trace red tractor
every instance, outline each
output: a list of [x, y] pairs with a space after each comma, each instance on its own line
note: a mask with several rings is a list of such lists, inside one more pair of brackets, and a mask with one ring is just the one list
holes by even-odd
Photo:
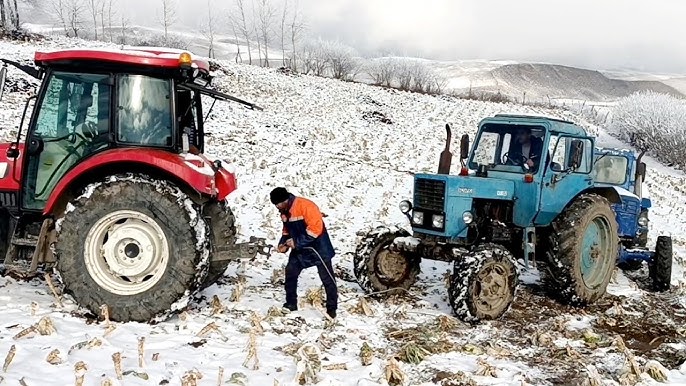
[[[124, 50], [70, 50], [35, 53], [35, 67], [6, 60], [0, 72], [0, 87], [4, 88], [8, 63], [42, 82], [38, 93], [27, 100], [16, 141], [0, 145], [0, 257], [4, 258], [4, 270], [23, 277], [33, 277], [40, 270], [54, 269], [68, 294], [80, 305], [98, 315], [105, 305], [112, 319], [120, 321], [148, 321], [160, 319], [184, 307], [196, 292], [216, 282], [222, 275], [231, 260], [254, 258], [257, 253], [269, 253], [263, 239], [251, 238], [249, 243], [236, 244], [234, 216], [225, 199], [236, 187], [236, 178], [230, 167], [220, 160], [211, 160], [204, 156], [204, 121], [202, 97], [238, 102], [254, 110], [259, 107], [208, 87], [211, 80], [209, 64], [181, 51], [136, 48]], [[32, 99], [36, 102], [26, 128], [22, 129]]]

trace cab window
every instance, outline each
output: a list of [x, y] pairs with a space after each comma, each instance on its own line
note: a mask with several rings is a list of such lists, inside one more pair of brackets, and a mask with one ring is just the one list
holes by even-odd
[[120, 75], [117, 81], [118, 90], [117, 95], [117, 110], [118, 114], [117, 127], [117, 140], [124, 143], [151, 146], [169, 147], [173, 145], [172, 90], [170, 81], [141, 75]]

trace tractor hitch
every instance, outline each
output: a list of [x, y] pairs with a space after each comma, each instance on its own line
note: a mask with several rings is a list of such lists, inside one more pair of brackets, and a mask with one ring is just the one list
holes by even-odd
[[389, 247], [392, 252], [407, 252], [421, 256], [426, 259], [451, 262], [459, 259], [470, 251], [466, 248], [435, 241], [431, 241], [409, 236], [405, 237], [397, 237]]
[[214, 257], [212, 261], [239, 260], [254, 260], [258, 254], [270, 257], [273, 246], [272, 244], [266, 244], [266, 238], [258, 238], [251, 235], [249, 242], [242, 243], [238, 243], [228, 246], [220, 246], [216, 247], [216, 257]]

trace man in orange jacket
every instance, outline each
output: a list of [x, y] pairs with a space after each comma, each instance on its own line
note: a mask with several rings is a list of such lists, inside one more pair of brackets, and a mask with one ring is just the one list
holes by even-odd
[[290, 194], [285, 188], [280, 187], [273, 190], [270, 194], [270, 199], [280, 212], [283, 223], [282, 236], [278, 244], [278, 252], [285, 253], [291, 250], [285, 271], [285, 281], [286, 303], [282, 306], [291, 311], [297, 310], [297, 284], [299, 275], [304, 269], [316, 266], [326, 293], [326, 311], [328, 316], [332, 318], [336, 317], [338, 294], [331, 261], [335, 253], [334, 249], [323, 221], [323, 216], [315, 203], [307, 199]]

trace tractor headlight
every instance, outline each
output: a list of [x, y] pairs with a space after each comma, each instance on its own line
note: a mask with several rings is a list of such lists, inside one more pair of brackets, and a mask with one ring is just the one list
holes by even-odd
[[432, 224], [434, 228], [437, 228], [442, 229], [444, 226], [444, 216], [442, 215], [433, 215], [432, 218]]
[[400, 211], [404, 214], [408, 214], [411, 210], [412, 208], [412, 204], [408, 201], [406, 200], [404, 200], [399, 203], [399, 207]]
[[474, 217], [472, 213], [469, 211], [467, 211], [463, 213], [462, 218], [464, 223], [468, 225], [472, 223], [474, 221]]
[[418, 225], [422, 225], [424, 222], [424, 213], [420, 211], [414, 211], [412, 216], [412, 220], [413, 224]]
[[637, 220], [639, 226], [644, 227], [648, 226], [649, 222], [649, 220], [647, 216], [642, 215], [638, 218], [638, 222]]

